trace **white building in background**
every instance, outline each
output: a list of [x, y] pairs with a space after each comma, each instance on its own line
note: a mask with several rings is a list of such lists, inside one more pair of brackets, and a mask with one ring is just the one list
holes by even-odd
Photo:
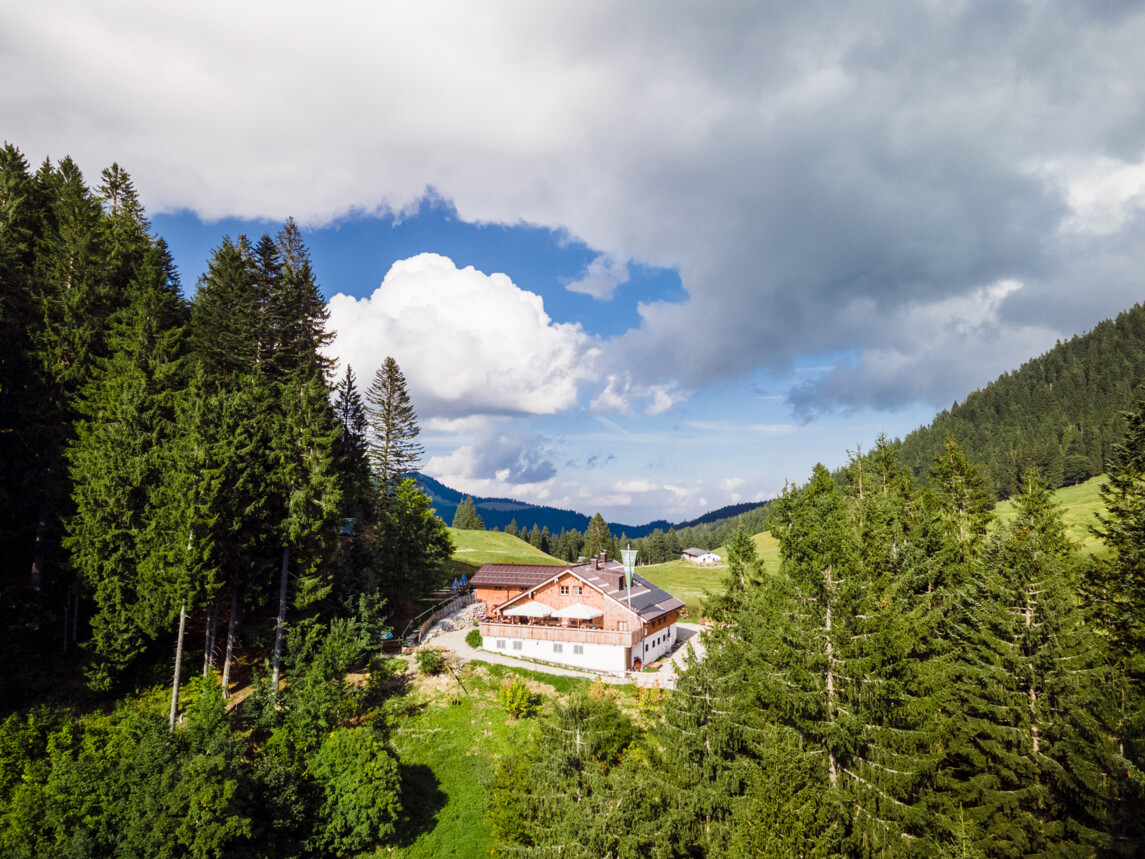
[[703, 565], [711, 565], [721, 563], [721, 557], [717, 554], [708, 550], [693, 547], [684, 550], [680, 559]]

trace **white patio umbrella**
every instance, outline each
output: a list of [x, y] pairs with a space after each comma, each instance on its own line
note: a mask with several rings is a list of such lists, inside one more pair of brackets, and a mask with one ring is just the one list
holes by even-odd
[[522, 604], [503, 610], [501, 614], [513, 616], [544, 617], [548, 617], [552, 615], [554, 611], [552, 607], [536, 601], [529, 601]]
[[580, 620], [589, 620], [603, 615], [603, 610], [579, 603], [575, 603], [555, 611], [551, 615], [557, 618], [566, 618]]

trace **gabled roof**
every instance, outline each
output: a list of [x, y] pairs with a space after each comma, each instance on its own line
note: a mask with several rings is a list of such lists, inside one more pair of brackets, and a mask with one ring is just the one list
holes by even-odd
[[[476, 588], [519, 588], [525, 591], [533, 590], [567, 572], [574, 575], [616, 602], [629, 607], [628, 594], [623, 581], [623, 565], [617, 561], [605, 561], [603, 569], [593, 567], [592, 562], [573, 566], [505, 564], [485, 564], [469, 580]], [[684, 603], [639, 575], [633, 574], [630, 609], [644, 622], [650, 622], [675, 609], [684, 607]], [[620, 573], [620, 588], [615, 587], [616, 575]], [[508, 601], [524, 598], [524, 594]], [[607, 578], [601, 575], [602, 571], [608, 574]]]
[[475, 588], [517, 588], [529, 590], [542, 584], [561, 572], [567, 570], [569, 566], [512, 564], [495, 564], [489, 563], [479, 568], [469, 581]]
[[[650, 622], [672, 610], [684, 607], [684, 602], [666, 592], [635, 572], [632, 581], [630, 608], [645, 622]], [[605, 570], [613, 574], [620, 573], [620, 587], [616, 589], [611, 582], [612, 576], [606, 579], [597, 574], [601, 571], [593, 569], [591, 563], [569, 568], [572, 572], [605, 593], [605, 595], [624, 605], [629, 607], [628, 592], [624, 586], [623, 573], [623, 565], [617, 561], [605, 561]]]
[[709, 550], [702, 549], [697, 547], [691, 547], [683, 550], [682, 554], [697, 557], [709, 553]]

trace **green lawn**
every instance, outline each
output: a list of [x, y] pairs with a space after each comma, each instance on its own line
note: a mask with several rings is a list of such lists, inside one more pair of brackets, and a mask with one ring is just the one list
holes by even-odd
[[637, 567], [637, 573], [685, 602], [689, 615], [688, 620], [695, 623], [700, 617], [700, 607], [706, 591], [710, 593], [718, 593], [722, 588], [722, 581], [726, 571], [726, 565], [701, 566], [688, 561], [677, 560], [662, 564]]
[[405, 857], [474, 857], [491, 855], [495, 845], [486, 815], [493, 776], [499, 760], [525, 747], [537, 726], [536, 719], [511, 720], [496, 699], [503, 678], [513, 675], [524, 677], [534, 692], [542, 694], [544, 708], [576, 687], [591, 685], [586, 679], [554, 676], [473, 661], [458, 671], [465, 693], [448, 673], [425, 683], [387, 703], [395, 721], [391, 738], [399, 756], [403, 783], [403, 806], [407, 816], [400, 827], [395, 855]]
[[453, 562], [475, 569], [486, 563], [555, 564], [564, 563], [560, 560], [540, 551], [525, 541], [511, 535], [500, 532], [462, 530], [449, 528], [455, 547]]

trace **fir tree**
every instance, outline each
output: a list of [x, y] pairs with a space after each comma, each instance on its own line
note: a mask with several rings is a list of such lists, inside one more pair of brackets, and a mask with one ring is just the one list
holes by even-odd
[[366, 517], [372, 508], [372, 489], [368, 455], [368, 422], [364, 406], [356, 386], [356, 380], [351, 367], [347, 365], [346, 373], [335, 388], [334, 414], [338, 434], [335, 447], [338, 469], [343, 477], [343, 496], [346, 515], [353, 517]]
[[[1102, 844], [1108, 753], [1093, 694], [1099, 683], [1097, 641], [1083, 623], [1064, 573], [1072, 552], [1059, 517], [1040, 478], [1030, 474], [1013, 524], [987, 542], [973, 577], [965, 585], [951, 617], [948, 635], [956, 656], [952, 687], [953, 736], [941, 767], [941, 783], [947, 785], [947, 815], [951, 841], [966, 835], [977, 850], [987, 856], [1080, 855]], [[954, 808], [963, 810], [965, 834], [953, 830]]]
[[472, 496], [467, 495], [458, 506], [452, 524], [453, 528], [461, 530], [485, 530], [484, 522], [477, 512]]
[[383, 494], [391, 493], [400, 481], [417, 470], [424, 449], [415, 441], [420, 429], [406, 389], [406, 381], [395, 360], [388, 356], [377, 372], [366, 394], [367, 408], [371, 434], [369, 445], [369, 455], [377, 482]]
[[1083, 568], [1082, 594], [1088, 612], [1109, 642], [1109, 657], [1114, 671], [1113, 686], [1109, 699], [1113, 729], [1118, 742], [1117, 799], [1116, 842], [1126, 854], [1140, 850], [1145, 841], [1145, 831], [1139, 811], [1145, 796], [1145, 399], [1140, 400], [1135, 410], [1124, 414], [1127, 430], [1123, 440], [1115, 446], [1107, 468], [1107, 481], [1100, 490], [1107, 513], [1098, 515], [1098, 524], [1092, 528], [1110, 550], [1110, 556], [1092, 561]]
[[591, 519], [584, 535], [584, 554], [590, 558], [596, 557], [602, 552], [611, 551], [613, 542], [612, 535], [602, 515], [598, 512]]

